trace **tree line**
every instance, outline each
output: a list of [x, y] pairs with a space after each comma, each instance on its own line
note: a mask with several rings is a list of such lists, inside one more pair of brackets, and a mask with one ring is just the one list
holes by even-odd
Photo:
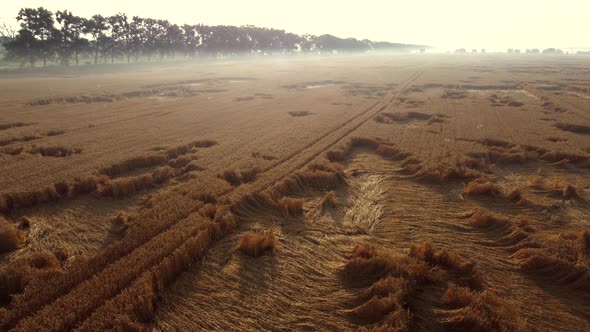
[[241, 26], [210, 26], [201, 24], [191, 25], [178, 25], [165, 20], [129, 16], [123, 13], [110, 16], [94, 15], [89, 18], [80, 17], [67, 10], [52, 12], [42, 7], [37, 8], [21, 8], [16, 18], [20, 30], [11, 30], [5, 25], [0, 27], [0, 40], [6, 51], [6, 59], [33, 66], [40, 61], [45, 67], [49, 61], [66, 66], [73, 64], [78, 65], [82, 57], [91, 58], [95, 64], [101, 62], [108, 63], [123, 60], [129, 62], [144, 59], [148, 61], [168, 59], [178, 57], [215, 56], [213, 57], [252, 54], [287, 54], [297, 52], [365, 52], [371, 50], [385, 50], [404, 51], [421, 48], [424, 46], [370, 41], [351, 38], [342, 39], [331, 35], [314, 36], [309, 34], [299, 35], [282, 30], [256, 27], [251, 25]]

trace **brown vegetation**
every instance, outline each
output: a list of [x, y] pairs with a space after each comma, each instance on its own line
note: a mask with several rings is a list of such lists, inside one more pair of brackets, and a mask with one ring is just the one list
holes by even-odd
[[253, 233], [255, 232], [243, 234], [240, 240], [237, 249], [241, 252], [249, 256], [256, 257], [263, 255], [267, 252], [270, 252], [272, 255], [277, 250], [278, 242], [273, 232], [271, 231], [266, 231], [262, 233]]
[[443, 297], [443, 302], [448, 306], [456, 310], [451, 311], [443, 322], [445, 329], [452, 331], [478, 331], [485, 332], [500, 331], [504, 332], [515, 331], [530, 331], [525, 322], [519, 316], [517, 308], [509, 301], [501, 299], [488, 290], [478, 293], [462, 287], [457, 286], [450, 283]]
[[[364, 325], [371, 324], [371, 328], [378, 330], [384, 329], [411, 330], [414, 313], [410, 304], [419, 293], [422, 288], [429, 284], [439, 284], [449, 277], [464, 282], [472, 287], [482, 287], [480, 275], [476, 272], [474, 263], [466, 263], [455, 253], [446, 249], [440, 250], [435, 250], [431, 243], [427, 242], [416, 246], [411, 246], [409, 256], [396, 255], [367, 244], [357, 245], [353, 250], [352, 257], [343, 269], [345, 281], [361, 286], [370, 285], [358, 298], [354, 308], [350, 310], [350, 315]], [[461, 302], [454, 298], [450, 301], [456, 304]], [[449, 274], [445, 275], [440, 269], [444, 269]]]
[[395, 113], [383, 112], [375, 117], [375, 121], [379, 123], [391, 123], [395, 122], [402, 123], [406, 123], [414, 121], [426, 121], [434, 119], [438, 119], [438, 122], [444, 121], [445, 116], [440, 114], [429, 114], [418, 112], [411, 111], [413, 112], [399, 113]]
[[329, 207], [332, 208], [336, 208], [339, 204], [338, 200], [334, 191], [329, 191], [324, 197], [322, 201], [322, 206], [325, 208]]
[[54, 157], [66, 157], [74, 154], [78, 154], [82, 152], [82, 149], [78, 148], [72, 148], [60, 146], [53, 146], [49, 147], [36, 147], [28, 151], [29, 153], [34, 154], [39, 154], [43, 156]]
[[11, 123], [0, 123], [0, 130], [5, 130], [7, 129], [21, 127], [31, 125], [31, 123], [17, 122], [13, 122]]
[[51, 130], [46, 133], [46, 136], [57, 136], [62, 135], [66, 132], [64, 130], [56, 129], [52, 130]]
[[501, 192], [498, 186], [487, 179], [477, 179], [472, 181], [465, 185], [463, 192], [463, 194], [468, 196], [477, 195], [485, 195], [498, 196]]
[[294, 216], [301, 215], [303, 212], [303, 208], [304, 202], [302, 199], [298, 199], [286, 197], [280, 200], [279, 203], [283, 208], [284, 211], [286, 215], [290, 216]]
[[[14, 137], [2, 139], [0, 139], [0, 146], [4, 146], [17, 142], [26, 142], [39, 139], [41, 138], [40, 136], [32, 135], [24, 135], [26, 136], [18, 137]], [[5, 152], [5, 154], [13, 154], [11, 153]]]
[[578, 134], [582, 134], [586, 135], [590, 134], [590, 126], [574, 124], [564, 123], [556, 123], [554, 126], [560, 130], [572, 132]]
[[24, 240], [24, 236], [13, 224], [1, 217], [0, 218], [0, 253], [3, 253], [13, 251], [19, 248], [23, 245]]
[[138, 191], [148, 189], [154, 185], [162, 183], [175, 176], [174, 170], [168, 166], [164, 166], [157, 169], [150, 174], [145, 174], [132, 177], [118, 178], [107, 182], [102, 185], [99, 190], [100, 194], [104, 196], [108, 196], [116, 198], [129, 195]]
[[314, 114], [308, 111], [291, 111], [287, 113], [293, 117], [300, 117], [307, 116], [312, 114]]

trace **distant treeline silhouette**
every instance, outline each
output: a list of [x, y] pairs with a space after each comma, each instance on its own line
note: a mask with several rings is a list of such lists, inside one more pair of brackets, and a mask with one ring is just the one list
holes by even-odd
[[166, 58], [206, 56], [219, 57], [252, 54], [286, 54], [298, 52], [365, 52], [371, 50], [381, 50], [404, 51], [419, 49], [425, 46], [373, 41], [350, 38], [343, 39], [330, 35], [313, 36], [309, 34], [299, 35], [281, 30], [250, 26], [238, 26], [177, 25], [164, 20], [128, 16], [122, 12], [112, 16], [94, 15], [89, 19], [78, 16], [67, 10], [54, 12], [42, 8], [22, 8], [16, 18], [21, 27], [19, 31], [11, 31], [4, 26], [1, 42], [6, 50], [6, 59], [21, 62], [24, 66], [27, 62], [33, 66], [38, 62], [42, 62], [44, 66], [50, 61], [67, 66], [73, 63], [79, 64], [81, 57], [90, 57], [95, 64], [101, 62], [107, 63], [122, 59], [127, 62], [143, 60], [162, 60]]

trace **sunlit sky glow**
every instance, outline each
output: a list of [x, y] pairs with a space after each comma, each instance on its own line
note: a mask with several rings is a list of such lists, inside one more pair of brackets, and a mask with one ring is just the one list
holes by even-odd
[[111, 15], [119, 12], [146, 17], [167, 19], [178, 24], [240, 25], [251, 24], [256, 26], [277, 28], [300, 34], [309, 33], [317, 35], [327, 33], [342, 37], [367, 38], [373, 40], [430, 45], [446, 49], [462, 47], [495, 50], [556, 47], [563, 48], [577, 48], [590, 47], [590, 0], [490, 0], [486, 1], [472, 0], [366, 0], [362, 1], [308, 0], [289, 1], [285, 0], [214, 0], [202, 1], [172, 0], [158, 1], [114, 0], [86, 1], [76, 0], [6, 0], [0, 2], [0, 20], [15, 24], [14, 18], [21, 7], [35, 7], [42, 6], [53, 11], [67, 9], [81, 16], [89, 17], [93, 14]]

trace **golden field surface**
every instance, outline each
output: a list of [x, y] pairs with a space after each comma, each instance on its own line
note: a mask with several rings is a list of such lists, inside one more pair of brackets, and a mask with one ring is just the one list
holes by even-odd
[[547, 56], [365, 55], [298, 58], [248, 59], [201, 63], [104, 67], [102, 73], [74, 69], [60, 73], [0, 74], [0, 331], [209, 331], [346, 330], [405, 331], [590, 331], [590, 58], [581, 56]]

